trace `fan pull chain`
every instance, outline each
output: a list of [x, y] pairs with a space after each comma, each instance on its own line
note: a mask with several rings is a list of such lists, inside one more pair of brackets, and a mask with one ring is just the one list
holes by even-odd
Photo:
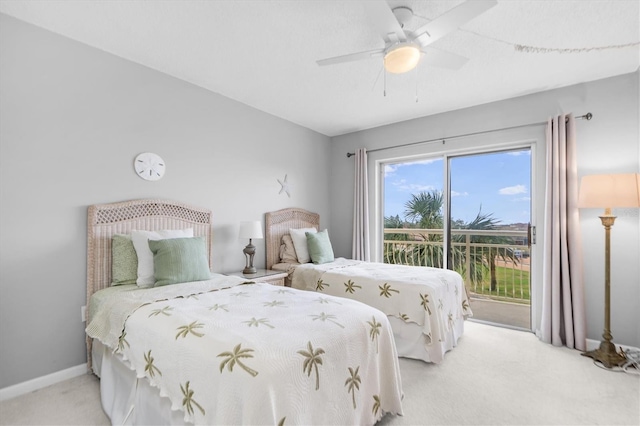
[[384, 83], [383, 92], [383, 96], [386, 97], [386, 77], [387, 73], [385, 68], [383, 71], [384, 75]]
[[417, 103], [419, 102], [418, 89], [418, 80], [419, 74], [418, 70], [420, 63], [420, 61], [417, 66], [415, 68], [416, 72], [415, 73], [415, 102]]

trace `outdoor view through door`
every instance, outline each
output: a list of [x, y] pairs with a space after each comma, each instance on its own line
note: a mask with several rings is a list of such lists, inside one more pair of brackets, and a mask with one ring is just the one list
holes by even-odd
[[514, 150], [459, 156], [433, 158], [384, 164], [384, 229], [383, 262], [422, 266], [444, 267], [455, 270], [464, 277], [475, 319], [530, 330], [530, 280], [531, 252], [530, 248], [531, 196], [531, 150], [527, 148]]

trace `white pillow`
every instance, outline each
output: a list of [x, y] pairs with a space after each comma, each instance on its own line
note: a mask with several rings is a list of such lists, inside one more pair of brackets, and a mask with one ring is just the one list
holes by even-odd
[[138, 230], [133, 230], [131, 236], [138, 260], [138, 267], [136, 284], [140, 287], [151, 287], [155, 284], [154, 269], [153, 254], [149, 247], [148, 240], [158, 240], [174, 238], [178, 238], [193, 237], [193, 228], [186, 228], [188, 229], [176, 230], [144, 231]]
[[313, 233], [317, 233], [317, 230], [314, 228], [303, 228], [299, 229], [290, 229], [289, 231], [292, 239], [296, 254], [299, 263], [303, 264], [305, 263], [309, 263], [311, 259], [308, 250], [306, 232]]

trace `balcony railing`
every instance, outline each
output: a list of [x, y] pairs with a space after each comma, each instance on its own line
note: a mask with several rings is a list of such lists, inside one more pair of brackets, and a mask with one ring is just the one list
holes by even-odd
[[[451, 229], [451, 269], [461, 273], [470, 292], [495, 299], [530, 304], [530, 273], [529, 269], [530, 251], [528, 246], [527, 231]], [[383, 254], [384, 262], [407, 265], [445, 267], [443, 247], [443, 230], [433, 229], [399, 229], [385, 228]]]

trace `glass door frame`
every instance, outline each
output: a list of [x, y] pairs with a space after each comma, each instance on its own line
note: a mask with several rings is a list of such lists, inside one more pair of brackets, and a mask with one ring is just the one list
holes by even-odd
[[[526, 148], [531, 150], [531, 224], [537, 231], [538, 240], [531, 243], [531, 264], [536, 266], [530, 270], [531, 330], [535, 332], [539, 329], [541, 314], [540, 301], [542, 297], [541, 279], [542, 275], [542, 247], [541, 238], [543, 234], [545, 161], [546, 156], [544, 127], [518, 129], [460, 138], [453, 140], [427, 144], [381, 150], [369, 154], [369, 183], [369, 195], [370, 211], [372, 215], [370, 234], [372, 261], [382, 262], [383, 256], [384, 226], [384, 187], [385, 165], [391, 163], [417, 161], [438, 157], [443, 159], [443, 189], [446, 200], [443, 204], [444, 226], [444, 251], [449, 254], [450, 228], [450, 201], [449, 159], [460, 156], [514, 150]], [[445, 258], [445, 268], [449, 265], [448, 254]]]

